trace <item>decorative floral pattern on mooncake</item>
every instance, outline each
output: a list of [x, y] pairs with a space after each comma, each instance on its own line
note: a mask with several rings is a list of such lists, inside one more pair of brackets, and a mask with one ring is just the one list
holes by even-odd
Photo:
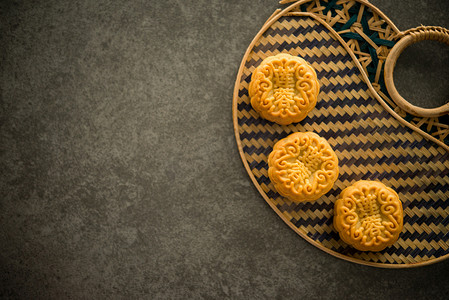
[[403, 227], [403, 211], [402, 204], [396, 192], [390, 188], [386, 187], [383, 183], [375, 181], [359, 181], [351, 186], [343, 190], [338, 200], [336, 201], [334, 211], [334, 227], [339, 233], [342, 240], [355, 248], [362, 251], [380, 251], [396, 242]]
[[268, 161], [269, 168], [268, 173], [269, 177], [279, 194], [295, 202], [312, 201], [317, 199], [329, 191], [333, 185], [338, 176], [339, 171], [338, 166], [338, 158], [328, 143], [325, 139], [312, 132], [298, 133], [294, 133], [276, 143], [273, 150], [269, 156]]
[[249, 87], [249, 92], [252, 107], [259, 113], [261, 117], [279, 124], [284, 125], [298, 122], [304, 119], [311, 110], [315, 107], [319, 90], [319, 83], [314, 69], [302, 58], [283, 53], [264, 59], [260, 65], [255, 70], [252, 75]]

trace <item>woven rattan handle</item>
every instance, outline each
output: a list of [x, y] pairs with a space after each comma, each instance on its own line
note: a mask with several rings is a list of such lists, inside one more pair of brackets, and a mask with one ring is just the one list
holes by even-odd
[[406, 100], [400, 96], [393, 82], [393, 72], [398, 58], [405, 48], [417, 42], [424, 40], [435, 40], [449, 45], [449, 30], [441, 27], [431, 26], [422, 26], [401, 33], [401, 38], [390, 51], [385, 63], [385, 81], [386, 87], [393, 101], [401, 108], [412, 115], [424, 117], [437, 117], [449, 113], [449, 103], [437, 108], [422, 108], [411, 104]]

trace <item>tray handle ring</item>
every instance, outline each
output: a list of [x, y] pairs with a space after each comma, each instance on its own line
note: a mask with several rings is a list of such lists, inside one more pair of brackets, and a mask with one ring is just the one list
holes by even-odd
[[393, 72], [398, 58], [403, 51], [409, 46], [420, 41], [427, 40], [432, 40], [444, 43], [449, 45], [449, 30], [442, 27], [434, 26], [422, 26], [408, 30], [399, 34], [400, 39], [391, 50], [388, 55], [385, 64], [384, 74], [386, 87], [393, 101], [403, 110], [413, 115], [423, 117], [438, 117], [449, 113], [449, 102], [437, 108], [424, 108], [411, 104], [399, 94], [394, 84], [393, 77]]

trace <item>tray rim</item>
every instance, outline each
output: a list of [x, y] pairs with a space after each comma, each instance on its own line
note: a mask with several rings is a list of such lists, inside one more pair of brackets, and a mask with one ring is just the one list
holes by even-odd
[[[275, 22], [281, 17], [289, 13], [289, 11], [307, 0], [295, 2], [295, 3], [282, 10], [278, 9], [270, 16], [251, 42], [245, 52], [240, 65], [234, 87], [232, 112], [233, 116], [234, 132], [240, 156], [244, 166], [254, 185], [267, 203], [286, 224], [294, 231], [309, 243], [323, 251], [335, 257], [351, 262], [363, 265], [374, 267], [395, 269], [416, 267], [433, 264], [449, 258], [449, 253], [440, 257], [416, 263], [406, 263], [398, 264], [371, 262], [360, 259], [347, 256], [332, 250], [315, 241], [291, 223], [269, 199], [258, 183], [247, 162], [240, 138], [237, 113], [238, 109], [237, 103], [240, 84], [247, 57], [262, 34]], [[326, 27], [342, 45], [351, 57], [356, 66], [361, 72], [363, 78], [369, 89], [378, 102], [394, 117], [402, 124], [410, 128], [431, 141], [436, 143], [449, 151], [449, 147], [406, 121], [390, 108], [380, 96], [376, 92], [359, 62], [346, 43], [335, 30], [322, 20], [310, 12], [295, 12], [293, 16], [299, 16], [310, 17]], [[375, 10], [380, 15], [395, 29], [399, 32], [393, 23], [377, 8], [370, 3], [363, 0], [357, 0]]]

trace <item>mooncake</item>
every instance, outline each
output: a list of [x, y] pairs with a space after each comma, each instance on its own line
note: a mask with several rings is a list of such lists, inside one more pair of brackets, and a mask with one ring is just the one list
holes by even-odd
[[375, 181], [359, 181], [354, 184], [344, 189], [335, 204], [334, 211], [334, 227], [339, 233], [340, 237], [344, 242], [361, 251], [380, 251], [395, 243], [401, 233], [403, 226], [403, 211], [402, 204], [396, 192], [382, 183]]
[[315, 107], [319, 90], [319, 84], [315, 70], [302, 58], [283, 53], [277, 55], [268, 57], [254, 70], [249, 87], [249, 95], [251, 98], [251, 105], [257, 111], [261, 117], [273, 122], [283, 125], [299, 122], [304, 119], [311, 110]]
[[268, 174], [270, 179], [278, 193], [294, 202], [312, 201], [316, 200], [329, 191], [333, 186], [339, 174], [338, 159], [335, 153], [327, 141], [323, 138], [312, 132], [299, 132], [292, 134], [276, 143], [268, 158]]

